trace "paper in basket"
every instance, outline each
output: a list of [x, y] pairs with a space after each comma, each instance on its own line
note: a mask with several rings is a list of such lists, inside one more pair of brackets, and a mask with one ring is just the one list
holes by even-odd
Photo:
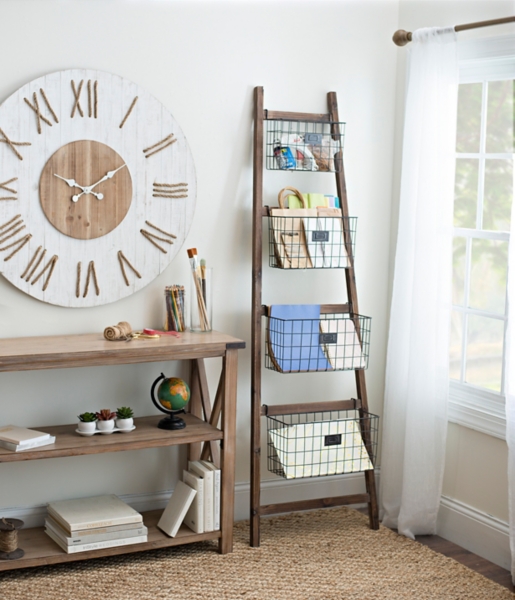
[[363, 441], [359, 425], [357, 421], [353, 419], [303, 423], [270, 430], [269, 435], [278, 459], [282, 466], [284, 475], [288, 479], [310, 477], [358, 472], [373, 469], [373, 465]]

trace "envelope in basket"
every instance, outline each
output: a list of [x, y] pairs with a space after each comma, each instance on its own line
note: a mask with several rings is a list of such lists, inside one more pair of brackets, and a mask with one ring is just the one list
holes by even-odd
[[308, 252], [311, 262], [314, 268], [346, 268], [350, 266], [348, 253], [346, 248], [343, 227], [343, 221], [341, 209], [336, 208], [329, 208], [317, 207], [317, 217], [303, 217], [302, 224]]
[[[279, 208], [270, 208], [272, 231], [275, 255], [279, 266], [286, 269], [291, 268], [295, 269], [312, 268], [312, 264], [308, 252], [303, 224], [303, 218], [316, 218], [318, 213], [316, 208], [308, 210], [306, 202], [301, 192], [294, 188], [288, 187], [280, 191], [278, 198]], [[300, 199], [304, 208], [298, 209], [284, 208], [284, 196], [291, 192]]]

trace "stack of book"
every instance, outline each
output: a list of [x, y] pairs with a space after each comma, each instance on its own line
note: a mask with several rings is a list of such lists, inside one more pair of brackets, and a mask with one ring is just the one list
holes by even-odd
[[94, 497], [52, 502], [48, 506], [48, 515], [45, 521], [45, 532], [64, 550], [68, 553], [74, 553], [146, 542], [148, 538], [148, 529], [143, 525], [142, 515], [129, 506], [114, 494]]
[[174, 538], [183, 523], [196, 533], [201, 533], [219, 530], [220, 526], [221, 470], [208, 461], [189, 461], [188, 470], [183, 470], [183, 481], [179, 481], [157, 526], [168, 535]]
[[48, 433], [11, 425], [0, 427], [0, 447], [16, 452], [36, 448], [54, 443], [56, 438]]

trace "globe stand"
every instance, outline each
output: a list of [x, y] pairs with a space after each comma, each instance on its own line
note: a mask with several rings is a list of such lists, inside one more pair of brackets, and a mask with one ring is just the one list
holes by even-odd
[[[183, 429], [187, 426], [184, 420], [176, 416], [176, 413], [168, 416], [160, 420], [158, 424], [158, 428], [166, 430], [178, 430]], [[184, 413], [186, 411], [176, 411]]]
[[[186, 422], [177, 416], [177, 414], [186, 412], [182, 408], [170, 409], [164, 408], [157, 398], [155, 392], [157, 385], [166, 379], [164, 374], [162, 372], [161, 375], [153, 382], [150, 393], [152, 401], [158, 410], [168, 415], [168, 416], [160, 420], [157, 426], [158, 428], [171, 431], [184, 429], [186, 426]], [[188, 400], [190, 392], [188, 386], [184, 384], [187, 388]]]

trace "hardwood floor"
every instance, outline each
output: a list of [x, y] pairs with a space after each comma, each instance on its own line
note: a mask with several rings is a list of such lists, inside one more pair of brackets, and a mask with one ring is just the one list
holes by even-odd
[[489, 561], [470, 552], [455, 544], [436, 535], [427, 535], [425, 536], [416, 536], [416, 540], [431, 549], [455, 560], [475, 571], [505, 587], [513, 592], [515, 589], [512, 583], [510, 572]]
[[[427, 535], [423, 536], [416, 536], [416, 541], [430, 548], [434, 551], [440, 553], [457, 561], [467, 567], [494, 581], [513, 592], [515, 592], [515, 588], [513, 585], [510, 572], [495, 564], [437, 535]], [[366, 507], [357, 509], [363, 513], [368, 515], [368, 509]]]

